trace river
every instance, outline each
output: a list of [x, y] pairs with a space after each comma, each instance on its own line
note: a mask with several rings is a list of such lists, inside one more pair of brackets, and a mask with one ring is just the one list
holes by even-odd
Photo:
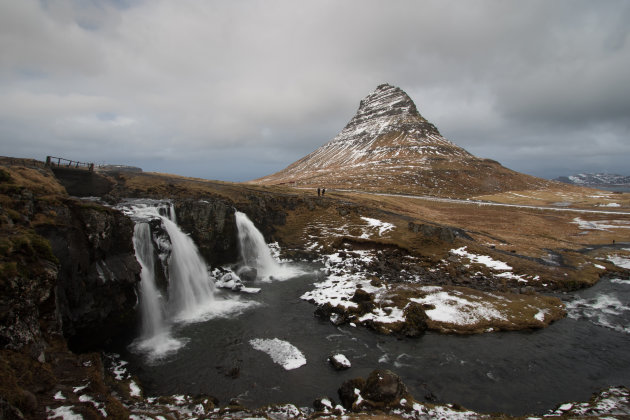
[[[513, 415], [542, 414], [562, 402], [588, 400], [592, 393], [610, 385], [627, 385], [630, 377], [630, 281], [602, 280], [592, 288], [561, 296], [567, 303], [569, 316], [542, 330], [522, 332], [505, 332], [466, 336], [444, 335], [430, 332], [419, 338], [413, 339], [379, 335], [365, 329], [348, 326], [337, 327], [313, 316], [314, 306], [299, 298], [318, 281], [317, 266], [306, 266], [303, 274], [287, 280], [270, 282], [257, 281], [248, 285], [262, 288], [259, 294], [240, 294], [230, 291], [217, 291], [217, 299], [241, 299], [241, 312], [190, 323], [178, 323], [172, 329], [173, 337], [186, 344], [182, 349], [159, 360], [153, 360], [124, 348], [118, 350], [123, 358], [130, 362], [130, 370], [141, 379], [146, 395], [191, 394], [205, 393], [217, 397], [224, 406], [234, 397], [247, 407], [258, 407], [266, 404], [291, 402], [299, 406], [311, 406], [314, 399], [325, 395], [337, 400], [337, 388], [347, 379], [366, 376], [375, 368], [389, 369], [401, 376], [414, 397], [422, 402], [426, 397], [440, 403], [456, 403], [479, 412], [502, 412]], [[307, 364], [288, 371], [265, 353], [254, 348], [249, 340], [275, 338], [288, 342], [303, 354]], [[349, 370], [336, 371], [326, 363], [328, 356], [337, 353], [345, 354], [353, 365]]]

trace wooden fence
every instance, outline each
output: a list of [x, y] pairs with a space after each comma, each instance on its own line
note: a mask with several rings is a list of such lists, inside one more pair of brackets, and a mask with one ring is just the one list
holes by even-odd
[[90, 171], [94, 171], [94, 163], [90, 163], [80, 162], [58, 157], [47, 156], [46, 161], [46, 166], [55, 167], [67, 168], [80, 169], [86, 169]]

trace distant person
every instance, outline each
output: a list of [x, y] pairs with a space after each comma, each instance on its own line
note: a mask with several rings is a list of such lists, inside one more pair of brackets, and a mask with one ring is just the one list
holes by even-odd
[[319, 198], [320, 195], [320, 188], [318, 186], [317, 192]]
[[321, 194], [323, 197], [324, 195], [326, 190], [327, 189], [323, 188]]

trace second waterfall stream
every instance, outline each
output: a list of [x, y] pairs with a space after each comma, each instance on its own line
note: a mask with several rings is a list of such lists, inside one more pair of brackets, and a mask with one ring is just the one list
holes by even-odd
[[297, 267], [293, 265], [279, 263], [273, 256], [262, 234], [244, 212], [235, 211], [235, 216], [238, 232], [239, 248], [242, 264], [255, 268], [259, 279], [266, 282], [276, 280], [286, 280], [300, 274], [302, 271]]

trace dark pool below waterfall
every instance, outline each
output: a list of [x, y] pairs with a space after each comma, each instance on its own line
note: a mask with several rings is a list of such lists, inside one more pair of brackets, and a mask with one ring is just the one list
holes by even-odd
[[[139, 377], [147, 395], [182, 394], [208, 394], [217, 397], [223, 406], [236, 397], [244, 406], [257, 407], [272, 403], [293, 403], [299, 406], [311, 406], [314, 399], [325, 395], [337, 400], [337, 390], [343, 381], [356, 377], [365, 377], [375, 368], [389, 369], [401, 376], [415, 398], [422, 401], [427, 396], [443, 403], [455, 403], [480, 412], [502, 412], [514, 415], [543, 413], [562, 402], [588, 400], [593, 392], [611, 385], [630, 385], [630, 303], [630, 282], [604, 280], [592, 288], [564, 296], [570, 303], [570, 316], [543, 330], [462, 336], [428, 333], [418, 339], [400, 339], [349, 326], [337, 327], [313, 316], [314, 306], [299, 298], [318, 280], [314, 273], [283, 281], [254, 284], [262, 289], [258, 295], [238, 295], [241, 300], [253, 300], [260, 303], [235, 316], [179, 325], [172, 330], [175, 338], [188, 338], [186, 346], [159, 362], [149, 363], [143, 357], [123, 349], [119, 352], [130, 364], [131, 371]], [[253, 348], [249, 341], [258, 338], [269, 339], [276, 338], [289, 342], [304, 354], [308, 363], [294, 370], [286, 370], [264, 353]], [[353, 366], [347, 371], [336, 371], [326, 362], [328, 355], [342, 353], [349, 358]], [[234, 292], [220, 292], [223, 297], [235, 296]]]

